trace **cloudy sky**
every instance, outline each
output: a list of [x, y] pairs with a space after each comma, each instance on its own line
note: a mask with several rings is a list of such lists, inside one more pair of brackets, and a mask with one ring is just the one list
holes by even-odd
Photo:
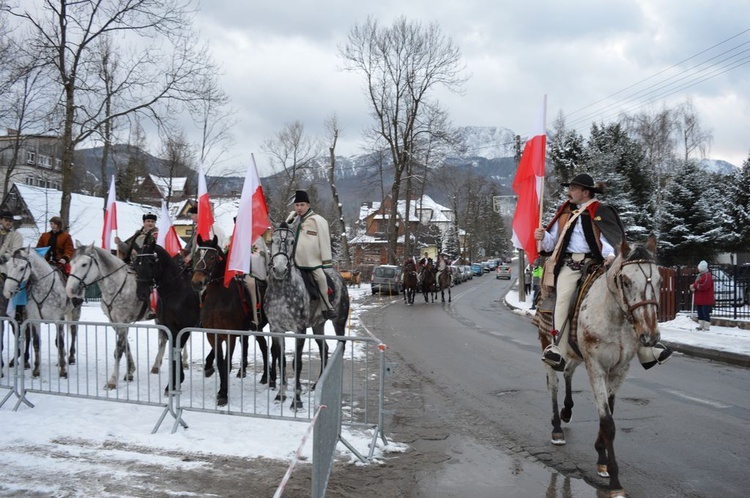
[[448, 108], [454, 125], [503, 126], [523, 135], [531, 129], [544, 94], [548, 95], [547, 126], [562, 111], [570, 125], [585, 135], [592, 121], [609, 122], [621, 112], [657, 111], [666, 105], [672, 107], [691, 98], [704, 128], [714, 133], [709, 158], [726, 160], [740, 167], [750, 152], [750, 11], [750, 3], [740, 0], [679, 2], [675, 0], [577, 0], [572, 2], [487, 0], [428, 0], [361, 2], [335, 0], [264, 2], [239, 2], [232, 0], [202, 0], [195, 23], [222, 67], [221, 83], [231, 98], [238, 122], [233, 161], [243, 165], [251, 152], [255, 153], [262, 175], [268, 163], [259, 146], [293, 120], [300, 120], [310, 134], [323, 136], [323, 121], [336, 113], [342, 131], [337, 151], [343, 155], [363, 152], [361, 135], [369, 120], [361, 75], [343, 71], [339, 51], [352, 27], [372, 16], [386, 26], [399, 16], [427, 24], [434, 21], [461, 49], [468, 79], [462, 95], [441, 92], [439, 99]]

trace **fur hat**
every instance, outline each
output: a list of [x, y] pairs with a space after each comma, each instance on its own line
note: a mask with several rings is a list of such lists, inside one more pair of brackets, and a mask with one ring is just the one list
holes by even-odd
[[702, 260], [698, 265], [698, 271], [702, 273], [707, 271], [708, 269], [708, 263], [704, 260]]
[[54, 223], [60, 227], [64, 226], [63, 225], [63, 220], [58, 216], [53, 216], [49, 221], [50, 223]]
[[146, 213], [148, 214], [144, 214], [142, 218], [144, 220], [142, 221], [150, 220], [148, 219], [156, 221], [157, 220], [157, 216], [155, 214], [151, 213]]
[[308, 195], [306, 191], [302, 190], [296, 190], [295, 196], [293, 202], [294, 203], [310, 203], [310, 200]]
[[0, 219], [7, 219], [14, 220], [14, 214], [8, 210], [3, 210], [1, 211], [0, 212]]
[[604, 193], [604, 186], [602, 182], [595, 184], [592, 177], [586, 173], [575, 176], [569, 183], [562, 183], [561, 185], [564, 187], [568, 187], [571, 185], [575, 185], [589, 190], [593, 193]]

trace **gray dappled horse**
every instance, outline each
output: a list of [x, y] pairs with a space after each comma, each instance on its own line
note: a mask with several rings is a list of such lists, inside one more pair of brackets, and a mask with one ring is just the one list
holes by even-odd
[[[68, 296], [82, 298], [87, 287], [97, 284], [101, 292], [101, 307], [110, 322], [126, 324], [148, 319], [150, 315], [149, 302], [138, 299], [136, 276], [127, 263], [109, 252], [92, 244], [85, 246], [76, 241], [76, 248], [70, 262], [71, 267], [66, 289]], [[128, 327], [115, 327], [117, 338], [114, 354], [114, 364], [112, 374], [105, 386], [106, 389], [116, 389], [118, 380], [120, 364], [123, 353], [127, 358], [127, 371], [123, 380], [132, 382], [135, 365], [127, 339]], [[160, 365], [162, 358], [156, 358]]]
[[[59, 269], [50, 265], [35, 249], [24, 247], [16, 250], [7, 262], [5, 282], [3, 288], [3, 296], [7, 299], [12, 299], [25, 282], [27, 295], [26, 314], [28, 319], [58, 321], [78, 321], [81, 313], [81, 306], [75, 306], [70, 298], [66, 295], [64, 275]], [[70, 352], [66, 363], [64, 325], [58, 325], [55, 343], [58, 350], [58, 365], [60, 378], [67, 378], [67, 363], [75, 364], [75, 347], [77, 332], [77, 325], [70, 325]], [[36, 326], [31, 326], [31, 334], [35, 352], [35, 362], [32, 375], [37, 378], [40, 374], [40, 346], [39, 333]]]
[[[615, 396], [626, 377], [631, 361], [641, 346], [653, 346], [660, 338], [658, 326], [659, 294], [661, 278], [655, 261], [656, 239], [651, 236], [645, 245], [637, 245], [631, 249], [625, 242], [621, 245], [619, 255], [605, 272], [595, 279], [581, 301], [577, 325], [577, 343], [581, 353], [580, 357], [569, 348], [564, 348], [566, 364], [563, 376], [565, 380], [565, 398], [563, 410], [558, 413], [557, 394], [558, 379], [555, 371], [546, 364], [548, 387], [552, 393], [553, 415], [552, 444], [566, 444], [559, 419], [567, 422], [571, 420], [573, 406], [571, 380], [576, 367], [583, 361], [588, 374], [599, 416], [599, 430], [595, 445], [598, 456], [597, 471], [600, 477], [609, 477], [610, 497], [624, 497], [625, 493], [619, 481], [619, 470], [614, 451], [615, 428], [613, 413]], [[535, 318], [543, 350], [553, 340], [550, 332], [552, 325], [551, 313], [538, 313]]]
[[[311, 327], [320, 351], [322, 374], [328, 359], [328, 346], [325, 340], [319, 337], [324, 335], [325, 319], [322, 313], [324, 306], [321, 299], [312, 300], [300, 270], [294, 265], [295, 235], [285, 222], [274, 230], [270, 252], [271, 256], [268, 266], [268, 286], [265, 297], [264, 304], [271, 332], [290, 332], [305, 335], [307, 327]], [[338, 316], [332, 320], [336, 336], [344, 336], [350, 305], [347, 287], [341, 275], [333, 269], [324, 269], [333, 287], [334, 296], [329, 297], [331, 304]], [[300, 378], [302, 367], [302, 356], [305, 339], [297, 339], [295, 351], [295, 397], [290, 407], [295, 410], [302, 408]], [[284, 352], [280, 341], [274, 337], [272, 345], [272, 358], [280, 357], [281, 385], [284, 386]], [[271, 377], [275, 378], [275, 362], [271, 363]], [[278, 399], [283, 399], [281, 392]]]

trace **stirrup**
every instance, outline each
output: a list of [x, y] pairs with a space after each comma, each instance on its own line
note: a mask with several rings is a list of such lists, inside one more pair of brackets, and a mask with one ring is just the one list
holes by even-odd
[[551, 367], [554, 371], [564, 371], [566, 363], [565, 360], [560, 353], [555, 351], [550, 346], [543, 351], [542, 361]]

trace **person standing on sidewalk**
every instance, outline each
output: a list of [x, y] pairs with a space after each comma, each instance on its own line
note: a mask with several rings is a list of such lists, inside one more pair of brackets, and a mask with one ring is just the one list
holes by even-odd
[[706, 261], [702, 260], [698, 265], [698, 274], [694, 283], [690, 285], [690, 289], [694, 294], [694, 303], [697, 309], [698, 323], [698, 330], [706, 331], [710, 330], [710, 314], [712, 307], [715, 303], [715, 299], [713, 278]]
[[532, 303], [531, 309], [534, 310], [536, 309], [536, 301], [539, 293], [542, 275], [543, 273], [543, 267], [538, 257], [534, 264], [534, 267], [532, 271], [532, 286], [533, 290]]

